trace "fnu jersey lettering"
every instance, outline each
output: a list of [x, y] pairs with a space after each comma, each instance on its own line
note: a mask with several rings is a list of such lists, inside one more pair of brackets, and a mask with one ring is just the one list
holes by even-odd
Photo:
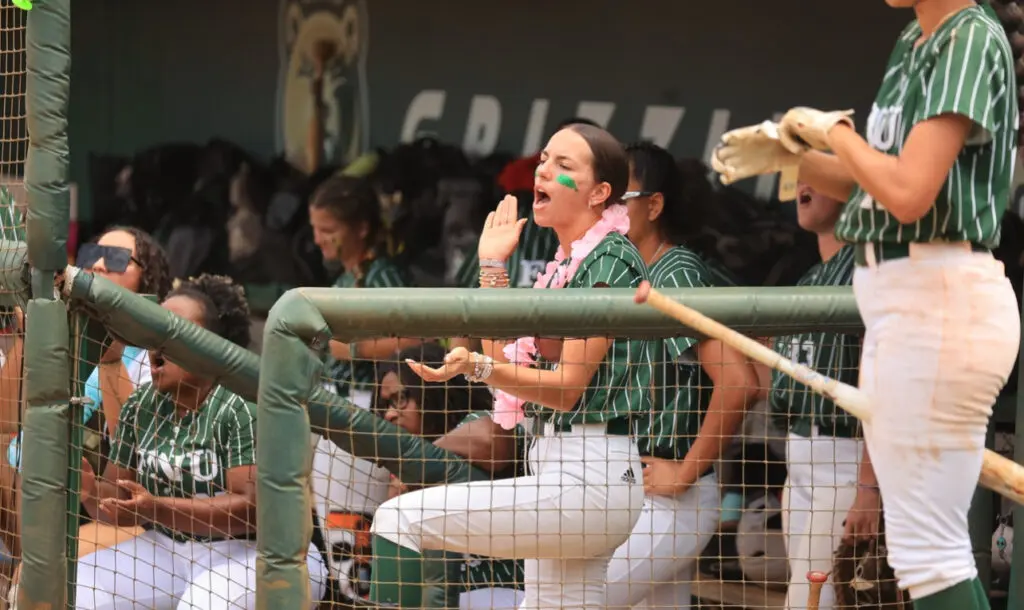
[[220, 473], [220, 466], [217, 454], [209, 449], [201, 449], [192, 451], [174, 452], [151, 450], [137, 450], [137, 466], [139, 476], [167, 483], [186, 483], [186, 475], [196, 482], [207, 483], [216, 480]]

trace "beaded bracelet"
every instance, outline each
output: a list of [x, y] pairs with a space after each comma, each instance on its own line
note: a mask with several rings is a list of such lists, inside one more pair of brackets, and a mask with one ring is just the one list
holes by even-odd
[[480, 283], [480, 287], [498, 288], [508, 287], [509, 283], [509, 278], [507, 272], [503, 271], [498, 272], [488, 271], [481, 271], [479, 278]]
[[468, 381], [477, 383], [485, 381], [493, 373], [494, 363], [493, 358], [473, 352], [470, 357], [471, 361], [474, 365], [474, 371], [470, 374], [463, 375]]

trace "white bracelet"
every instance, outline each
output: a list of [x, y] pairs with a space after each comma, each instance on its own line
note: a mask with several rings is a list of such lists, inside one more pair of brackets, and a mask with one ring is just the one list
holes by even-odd
[[479, 259], [479, 265], [481, 268], [485, 268], [489, 267], [494, 268], [506, 269], [506, 262], [501, 260], [495, 259]]
[[468, 381], [477, 383], [484, 382], [493, 373], [494, 363], [493, 358], [473, 352], [470, 357], [474, 367], [473, 373], [463, 375]]

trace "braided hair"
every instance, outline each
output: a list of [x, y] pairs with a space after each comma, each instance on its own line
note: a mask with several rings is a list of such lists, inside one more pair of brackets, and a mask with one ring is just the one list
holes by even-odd
[[[1021, 123], [1024, 118], [1024, 10], [1016, 0], [990, 0], [990, 4], [1006, 33], [1014, 59], [1015, 74], [1018, 86], [1018, 100], [1019, 110], [1018, 122]], [[1024, 132], [1018, 134], [1018, 144], [1024, 144]]]
[[248, 347], [251, 341], [250, 312], [243, 288], [227, 276], [203, 274], [198, 277], [176, 282], [174, 287], [166, 297], [184, 296], [200, 304], [203, 309], [203, 327], [208, 330], [242, 347]]
[[156, 295], [159, 300], [164, 300], [172, 285], [172, 280], [168, 258], [165, 251], [156, 239], [146, 232], [132, 226], [114, 226], [105, 232], [109, 233], [118, 231], [130, 234], [135, 242], [135, 257], [141, 265], [142, 271], [138, 293]]

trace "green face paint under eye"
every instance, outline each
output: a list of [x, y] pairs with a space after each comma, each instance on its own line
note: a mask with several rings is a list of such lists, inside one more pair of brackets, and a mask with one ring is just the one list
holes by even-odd
[[556, 179], [558, 183], [567, 188], [577, 191], [578, 189], [576, 182], [572, 178], [567, 175], [563, 174], [559, 174]]

